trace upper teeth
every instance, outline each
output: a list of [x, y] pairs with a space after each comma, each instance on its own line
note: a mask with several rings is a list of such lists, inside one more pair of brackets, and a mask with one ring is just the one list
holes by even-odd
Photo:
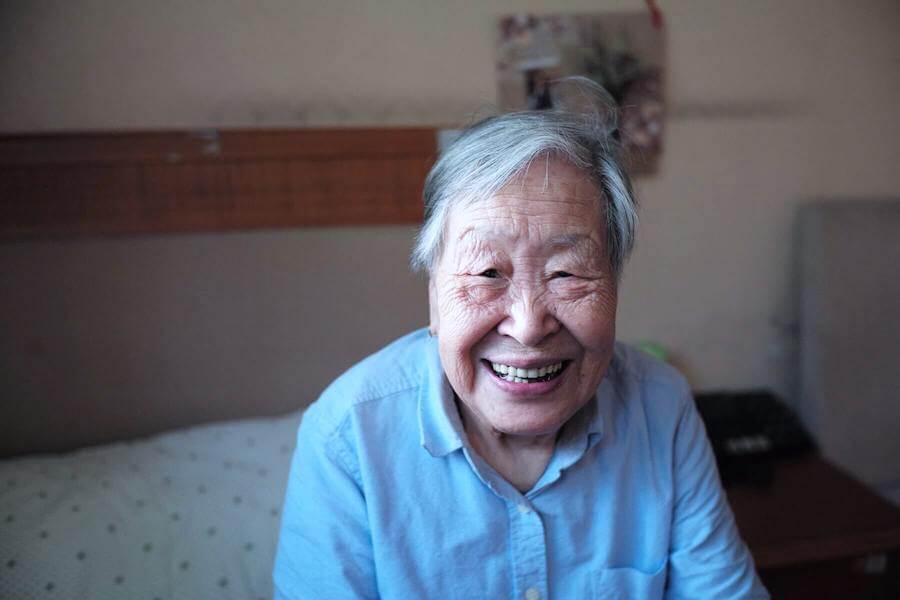
[[512, 377], [522, 379], [543, 377], [549, 374], [553, 374], [562, 368], [563, 363], [560, 362], [538, 368], [533, 368], [525, 369], [493, 362], [491, 364], [494, 371], [504, 376], [508, 379]]

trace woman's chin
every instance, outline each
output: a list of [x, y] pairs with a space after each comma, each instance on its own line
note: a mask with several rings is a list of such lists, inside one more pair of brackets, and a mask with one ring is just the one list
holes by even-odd
[[524, 414], [505, 415], [496, 415], [489, 419], [493, 431], [510, 436], [523, 437], [535, 437], [551, 435], [555, 435], [568, 419], [558, 414]]

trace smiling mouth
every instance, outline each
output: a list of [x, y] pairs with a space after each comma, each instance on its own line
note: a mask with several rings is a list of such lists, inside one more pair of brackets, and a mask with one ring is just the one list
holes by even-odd
[[499, 363], [484, 361], [491, 369], [494, 375], [499, 378], [509, 382], [520, 383], [537, 383], [550, 381], [560, 376], [571, 361], [563, 361], [537, 368], [533, 368], [525, 369]]

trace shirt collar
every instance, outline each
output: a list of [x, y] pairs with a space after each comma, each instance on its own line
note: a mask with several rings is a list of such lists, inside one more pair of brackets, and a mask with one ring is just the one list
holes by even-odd
[[592, 399], [583, 406], [564, 426], [562, 434], [557, 443], [557, 447], [570, 444], [583, 445], [582, 451], [592, 446], [602, 437], [604, 421], [603, 416], [605, 412], [604, 407], [610, 403], [615, 392], [613, 383], [611, 381], [611, 369], [608, 370]]
[[424, 349], [425, 367], [422, 372], [419, 390], [418, 409], [419, 413], [420, 439], [422, 446], [434, 457], [444, 456], [463, 447], [462, 435], [463, 429], [460, 417], [455, 404], [453, 391], [444, 373], [440, 360], [437, 338], [429, 337], [424, 340]]
[[563, 427], [557, 440], [553, 455], [544, 472], [526, 496], [532, 497], [557, 481], [564, 471], [582, 459], [588, 451], [596, 445], [603, 436], [603, 414], [608, 411], [607, 404], [613, 400], [614, 386], [610, 380], [612, 373], [608, 370], [596, 393]]

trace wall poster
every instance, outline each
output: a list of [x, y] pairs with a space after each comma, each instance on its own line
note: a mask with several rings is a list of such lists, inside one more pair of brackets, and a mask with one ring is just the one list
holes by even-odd
[[662, 22], [649, 11], [627, 13], [552, 15], [523, 14], [507, 16], [500, 18], [497, 63], [500, 102], [502, 110], [543, 109], [552, 108], [552, 99], [548, 91], [548, 82], [569, 75], [583, 75], [600, 84], [608, 91], [618, 105], [620, 133], [634, 171], [652, 171], [662, 149], [664, 105], [663, 83], [664, 45]]

